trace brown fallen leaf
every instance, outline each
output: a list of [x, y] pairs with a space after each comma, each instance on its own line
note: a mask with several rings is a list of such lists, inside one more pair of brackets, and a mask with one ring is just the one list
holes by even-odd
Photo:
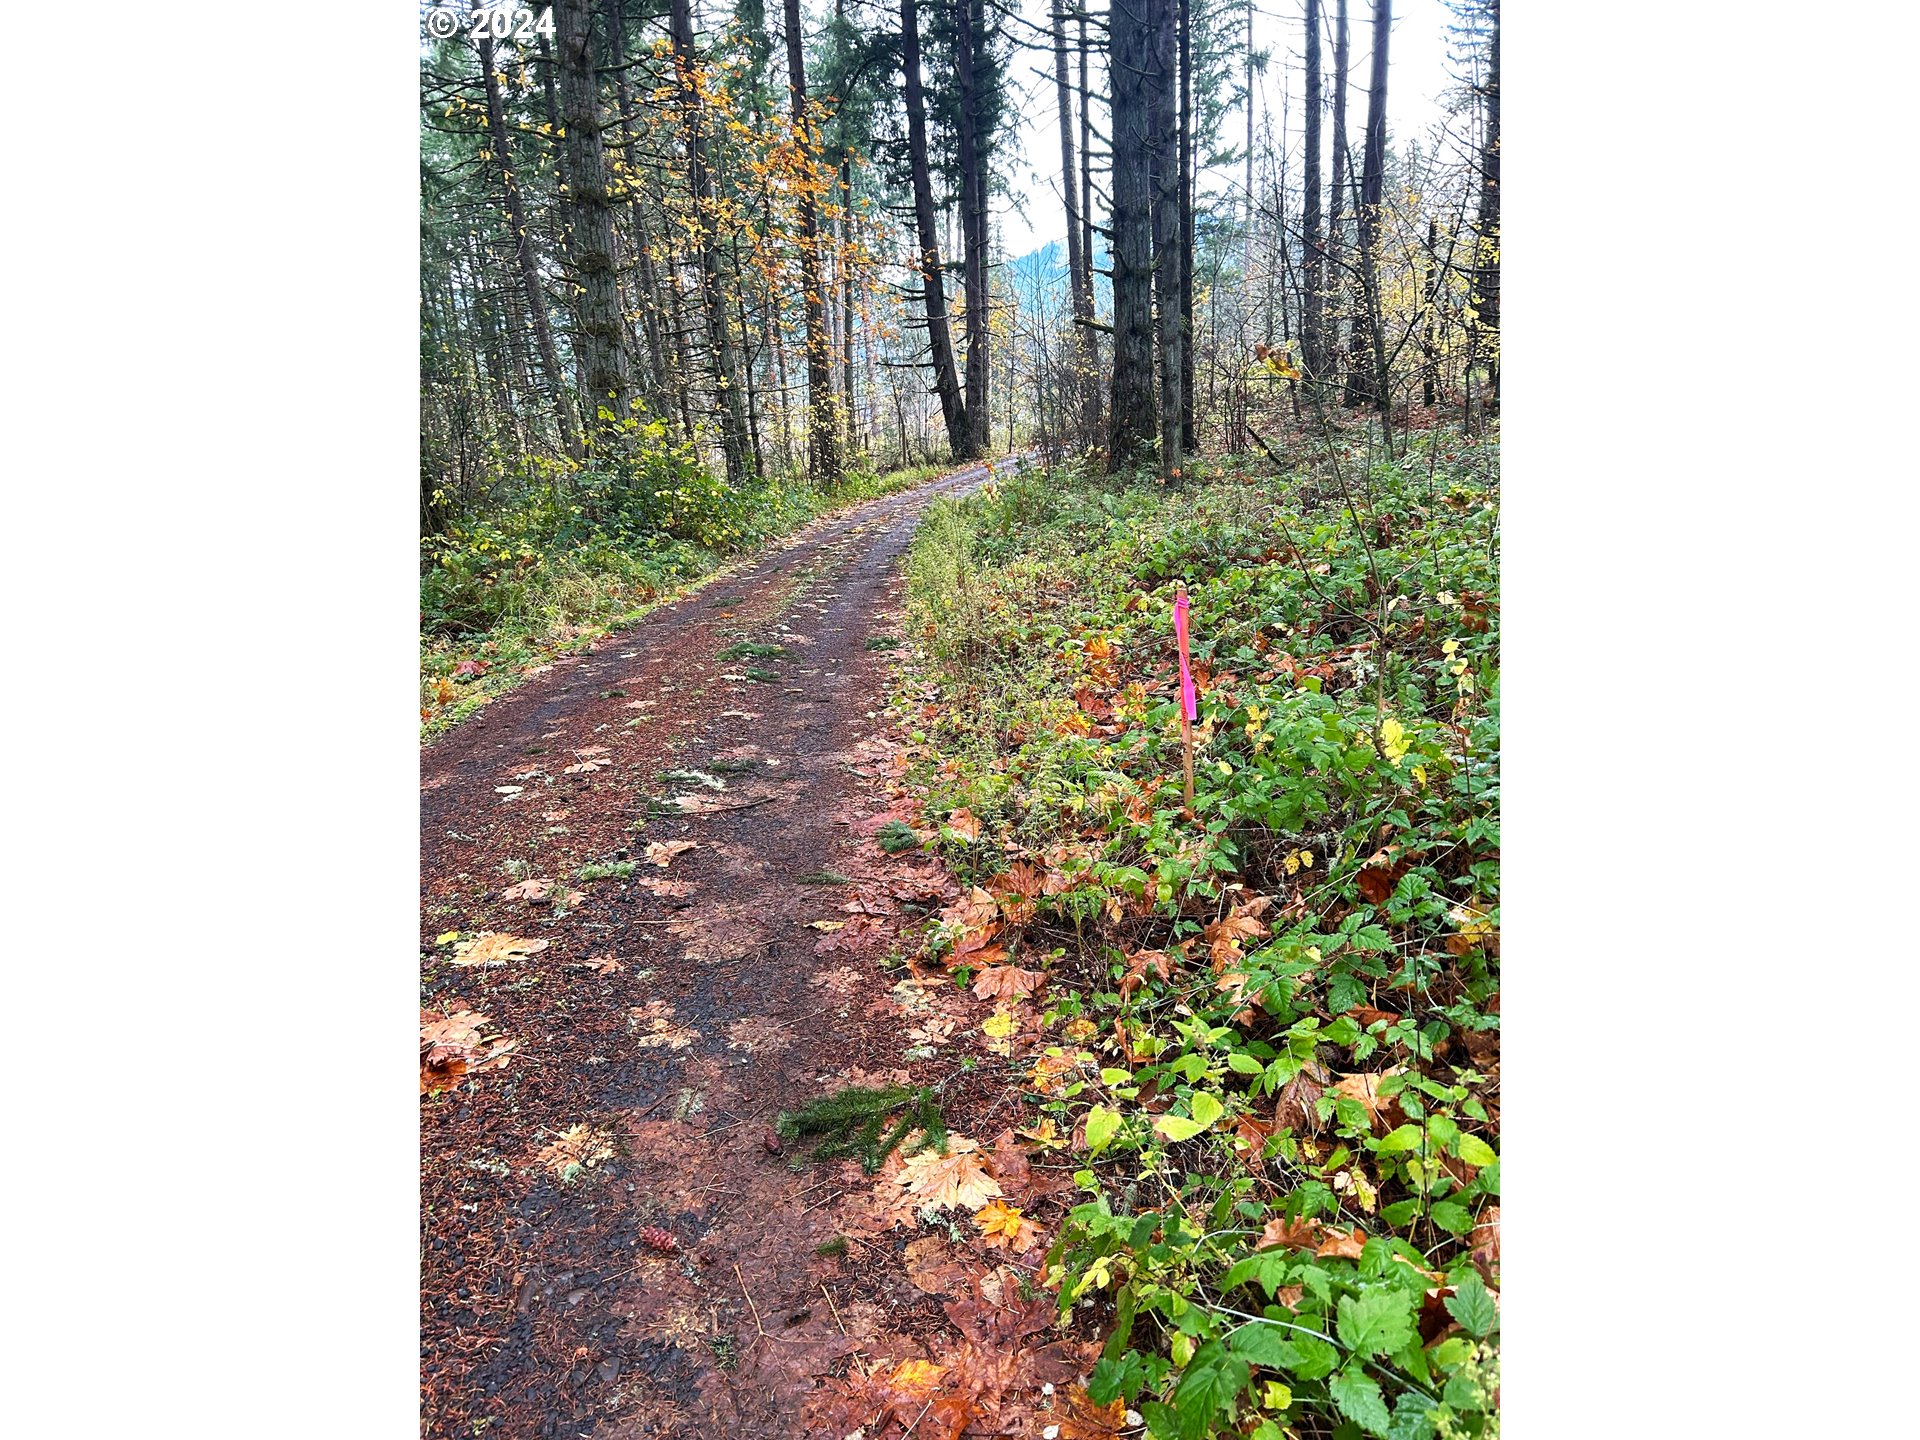
[[1055, 1440], [1114, 1440], [1128, 1430], [1126, 1404], [1118, 1398], [1104, 1407], [1094, 1403], [1085, 1388], [1072, 1384], [1059, 1393], [1061, 1403], [1050, 1417]]
[[1500, 1264], [1500, 1207], [1496, 1205], [1482, 1211], [1470, 1234], [1471, 1258], [1490, 1284], [1497, 1279]]
[[969, 808], [962, 807], [952, 811], [945, 825], [962, 839], [970, 842], [978, 839], [981, 833], [981, 823]]
[[994, 965], [981, 969], [974, 980], [973, 992], [978, 998], [1015, 1001], [1033, 995], [1044, 979], [1043, 971], [1022, 968], [1012, 965]]
[[1316, 1257], [1334, 1257], [1356, 1259], [1361, 1257], [1367, 1237], [1363, 1230], [1357, 1227], [1349, 1233], [1338, 1229], [1328, 1229], [1322, 1241], [1315, 1251]]
[[457, 943], [450, 964], [463, 967], [505, 965], [510, 959], [525, 958], [549, 947], [549, 939], [526, 939], [505, 933], [485, 932], [468, 940]]
[[699, 842], [680, 840], [650, 842], [645, 848], [644, 855], [649, 862], [663, 869], [669, 866], [679, 856], [699, 847]]
[[661, 1001], [653, 1001], [643, 1007], [632, 1007], [629, 1012], [630, 1028], [647, 1031], [635, 1043], [640, 1048], [667, 1048], [675, 1050], [686, 1049], [700, 1037], [699, 1032], [688, 1027], [676, 1024], [674, 1008]]
[[1267, 927], [1250, 913], [1237, 911], [1209, 924], [1202, 931], [1202, 941], [1207, 944], [1215, 968], [1219, 969], [1240, 958], [1244, 941], [1261, 937], [1267, 933]]
[[695, 888], [693, 882], [666, 879], [662, 877], [638, 877], [636, 883], [653, 895], [662, 898], [684, 898], [692, 894]]
[[599, 974], [605, 975], [619, 972], [625, 969], [624, 964], [616, 957], [606, 954], [591, 957], [582, 963], [580, 967], [592, 970]]
[[1366, 1111], [1370, 1121], [1377, 1128], [1384, 1126], [1391, 1129], [1392, 1116], [1382, 1114], [1390, 1108], [1395, 1116], [1400, 1112], [1394, 1099], [1381, 1097], [1378, 1092], [1381, 1082], [1401, 1072], [1396, 1067], [1383, 1072], [1346, 1075], [1331, 1088], [1333, 1093], [1358, 1102]]
[[548, 899], [554, 887], [555, 882], [549, 879], [526, 879], [504, 889], [501, 893], [501, 898], [507, 900], [521, 900], [529, 902], [538, 902]]
[[948, 1134], [946, 1155], [929, 1148], [904, 1159], [898, 1180], [921, 1209], [958, 1207], [974, 1212], [1002, 1193], [999, 1184], [986, 1171], [975, 1154], [976, 1142], [963, 1136]]
[[571, 1178], [570, 1173], [589, 1168], [613, 1156], [614, 1147], [610, 1138], [605, 1133], [586, 1123], [579, 1123], [562, 1132], [536, 1155], [536, 1160], [562, 1179]]
[[1147, 972], [1152, 971], [1164, 982], [1170, 980], [1175, 957], [1165, 952], [1156, 950], [1141, 950], [1128, 955], [1126, 960], [1127, 970], [1120, 984], [1120, 995], [1123, 1000], [1145, 984]]
[[1005, 1248], [1014, 1254], [1020, 1254], [1032, 1248], [1042, 1233], [1037, 1225], [1027, 1219], [1019, 1208], [1007, 1206], [1003, 1201], [994, 1200], [979, 1210], [973, 1217], [981, 1232], [981, 1243], [989, 1247]]
[[420, 1094], [425, 1095], [453, 1089], [464, 1076], [506, 1066], [520, 1042], [484, 1034], [490, 1022], [485, 1015], [463, 1008], [444, 1015], [426, 1010], [420, 1012], [421, 1059]]
[[963, 1295], [970, 1289], [975, 1267], [959, 1258], [942, 1235], [935, 1234], [911, 1241], [906, 1245], [903, 1255], [908, 1281], [924, 1293], [942, 1296]]
[[1324, 1092], [1332, 1073], [1310, 1061], [1290, 1080], [1283, 1085], [1277, 1095], [1274, 1116], [1275, 1127], [1282, 1129], [1304, 1129], [1316, 1133], [1324, 1127], [1314, 1105]]
[[1266, 1222], [1255, 1248], [1260, 1249], [1276, 1246], [1284, 1246], [1290, 1248], [1306, 1248], [1316, 1244], [1319, 1233], [1319, 1225], [1310, 1219], [1287, 1219], [1283, 1217], [1275, 1217]]

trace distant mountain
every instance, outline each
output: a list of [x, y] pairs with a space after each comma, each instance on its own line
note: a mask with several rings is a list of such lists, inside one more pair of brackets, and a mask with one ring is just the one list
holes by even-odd
[[[1069, 284], [1066, 247], [1064, 236], [1003, 263], [1008, 281], [1019, 295], [1031, 295], [1037, 285], [1043, 292], [1057, 289], [1064, 297]], [[1100, 272], [1110, 267], [1102, 238], [1096, 232], [1094, 262], [1095, 309], [1098, 313], [1111, 309], [1111, 288], [1109, 278]]]

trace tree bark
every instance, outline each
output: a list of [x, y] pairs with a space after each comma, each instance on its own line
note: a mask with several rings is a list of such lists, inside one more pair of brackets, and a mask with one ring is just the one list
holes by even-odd
[[670, 0], [670, 30], [684, 125], [690, 187], [698, 230], [703, 299], [714, 378], [722, 399], [722, 445], [728, 483], [736, 488], [747, 485], [755, 472], [744, 382], [727, 305], [724, 276], [716, 233], [698, 95], [693, 78], [695, 59], [690, 0]]
[[909, 137], [909, 157], [918, 249], [916, 263], [921, 279], [935, 383], [951, 451], [957, 458], [967, 453], [970, 431], [953, 355], [943, 273], [935, 227], [922, 81], [917, 0], [901, 0], [904, 87]]
[[1179, 77], [1178, 182], [1181, 267], [1179, 298], [1179, 319], [1181, 351], [1179, 429], [1178, 453], [1185, 455], [1196, 452], [1194, 304], [1195, 239], [1195, 178], [1192, 112], [1192, 0], [1178, 0], [1179, 40]]
[[1323, 350], [1326, 375], [1336, 383], [1345, 352], [1341, 329], [1345, 318], [1344, 219], [1347, 212], [1348, 160], [1346, 116], [1350, 47], [1348, 0], [1336, 0], [1334, 55], [1332, 160], [1328, 221], [1327, 268], [1329, 305], [1324, 319]]
[[1055, 74], [1063, 164], [1062, 185], [1067, 221], [1067, 242], [1070, 290], [1078, 361], [1076, 381], [1078, 428], [1082, 444], [1092, 444], [1098, 421], [1098, 362], [1093, 328], [1093, 293], [1091, 279], [1091, 255], [1085, 245], [1079, 191], [1079, 172], [1075, 152], [1073, 97], [1069, 80], [1065, 27], [1066, 0], [1053, 0], [1051, 16], [1055, 56]]
[[1383, 192], [1391, 0], [1373, 0], [1370, 77], [1360, 196], [1357, 212], [1357, 257], [1360, 282], [1360, 305], [1355, 315], [1354, 340], [1345, 396], [1348, 407], [1370, 404], [1385, 416], [1389, 408], [1378, 274], [1380, 215]]
[[1321, 71], [1320, 0], [1305, 0], [1305, 72], [1306, 78], [1302, 231], [1306, 250], [1301, 334], [1303, 367], [1310, 381], [1326, 373], [1323, 329], [1325, 269], [1324, 237], [1321, 232], [1322, 216], [1321, 118], [1324, 101]]
[[[1093, 277], [1095, 266], [1095, 236], [1093, 216], [1091, 102], [1089, 90], [1089, 54], [1086, 7], [1087, 0], [1077, 0], [1077, 16], [1080, 192], [1081, 245], [1088, 290], [1088, 316], [1097, 319], [1098, 309]], [[1086, 379], [1088, 415], [1088, 444], [1097, 444], [1101, 429], [1100, 342], [1098, 331], [1089, 329], [1086, 339], [1092, 363]]]
[[1422, 397], [1424, 405], [1430, 408], [1437, 404], [1437, 323], [1438, 277], [1437, 250], [1439, 237], [1437, 216], [1430, 216], [1424, 258], [1424, 281], [1423, 290], [1425, 305], [1422, 334]]
[[797, 160], [805, 172], [799, 183], [798, 207], [801, 230], [802, 276], [808, 386], [808, 465], [810, 481], [818, 488], [833, 488], [842, 482], [839, 422], [833, 387], [833, 359], [827, 331], [815, 175], [821, 172], [819, 146], [807, 114], [807, 91], [801, 33], [799, 0], [785, 0], [784, 10], [793, 137], [802, 154]]
[[1475, 306], [1478, 324], [1492, 339], [1486, 354], [1488, 376], [1484, 394], [1488, 402], [1497, 403], [1499, 388], [1500, 271], [1499, 264], [1500, 204], [1500, 55], [1499, 0], [1486, 0], [1492, 23], [1489, 70], [1483, 96], [1486, 122], [1480, 168], [1479, 210], [1476, 225], [1478, 251], [1475, 272]]
[[1184, 265], [1177, 103], [1177, 12], [1175, 0], [1148, 0], [1152, 38], [1148, 104], [1152, 177], [1152, 292], [1156, 312], [1159, 452], [1160, 478], [1167, 482], [1181, 466], [1182, 414], [1181, 383], [1185, 370], [1181, 307]]
[[544, 291], [540, 281], [536, 250], [529, 230], [526, 210], [512, 161], [495, 58], [495, 43], [483, 29], [477, 45], [484, 78], [490, 148], [494, 151], [501, 173], [508, 217], [513, 233], [516, 264], [525, 293], [529, 319], [548, 389], [548, 396], [563, 444], [569, 453], [579, 454], [580, 442], [557, 357]]
[[990, 320], [988, 198], [979, 122], [981, 95], [977, 67], [985, 34], [984, 0], [954, 0], [956, 78], [959, 103], [958, 147], [961, 176], [961, 204], [966, 337], [965, 384], [966, 447], [955, 458], [974, 459], [987, 455], [991, 447], [991, 415], [989, 401]]
[[1108, 469], [1111, 474], [1139, 460], [1156, 439], [1153, 326], [1152, 185], [1149, 163], [1151, 141], [1148, 86], [1153, 60], [1153, 33], [1144, 8], [1154, 0], [1111, 0], [1109, 27], [1112, 110], [1111, 161], [1111, 257], [1114, 304], [1113, 364], [1109, 406]]
[[558, 78], [565, 137], [569, 246], [574, 271], [576, 358], [580, 370], [585, 427], [588, 435], [629, 418], [628, 371], [623, 322], [613, 255], [613, 230], [608, 175], [599, 110], [599, 88], [592, 47], [590, 0], [558, 0], [555, 9]]

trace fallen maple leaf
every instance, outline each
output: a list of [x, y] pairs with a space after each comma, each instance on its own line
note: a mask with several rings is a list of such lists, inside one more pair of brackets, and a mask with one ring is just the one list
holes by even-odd
[[421, 1066], [420, 1089], [422, 1095], [452, 1089], [461, 1077], [488, 1069], [504, 1068], [520, 1042], [484, 1034], [490, 1022], [486, 1016], [464, 1008], [445, 1015], [421, 1010]]
[[1316, 1133], [1324, 1127], [1316, 1109], [1316, 1103], [1325, 1090], [1330, 1073], [1310, 1061], [1290, 1080], [1283, 1085], [1277, 1094], [1274, 1118], [1275, 1128], [1288, 1129], [1303, 1128]]
[[527, 879], [510, 886], [501, 892], [501, 898], [508, 900], [523, 900], [529, 902], [536, 902], [548, 899], [555, 884], [551, 879]]
[[1349, 1233], [1336, 1229], [1329, 1229], [1315, 1252], [1316, 1257], [1334, 1256], [1342, 1258], [1359, 1259], [1363, 1252], [1367, 1237], [1363, 1230], [1357, 1227]]
[[485, 932], [468, 940], [457, 943], [450, 964], [464, 967], [505, 965], [509, 959], [527, 957], [547, 948], [551, 942], [546, 939], [526, 939], [505, 933]]
[[1365, 1109], [1371, 1122], [1378, 1126], [1383, 1123], [1382, 1111], [1392, 1105], [1397, 1109], [1394, 1099], [1381, 1097], [1378, 1093], [1380, 1083], [1400, 1071], [1397, 1067], [1384, 1072], [1347, 1075], [1331, 1087], [1333, 1093], [1356, 1101]]
[[1164, 982], [1170, 980], [1174, 957], [1163, 951], [1144, 950], [1135, 952], [1126, 958], [1127, 971], [1121, 982], [1120, 995], [1123, 1000], [1144, 985], [1147, 973], [1150, 969]]
[[981, 832], [981, 823], [969, 808], [962, 807], [952, 811], [945, 825], [963, 840], [970, 842], [978, 839]]
[[650, 1032], [643, 1035], [634, 1043], [641, 1048], [667, 1048], [676, 1050], [685, 1049], [700, 1037], [698, 1031], [676, 1024], [674, 1008], [661, 1001], [654, 1001], [643, 1007], [633, 1007], [629, 1013], [630, 1026], [635, 1029], [645, 1028]]
[[1004, 1247], [1016, 1255], [1031, 1249], [1041, 1233], [1038, 1226], [1026, 1219], [1019, 1208], [1009, 1206], [996, 1199], [975, 1213], [974, 1219], [981, 1231], [981, 1242], [990, 1247]]
[[660, 868], [667, 868], [676, 857], [699, 847], [699, 842], [680, 840], [651, 842], [645, 848], [645, 857], [651, 863]]
[[582, 963], [583, 967], [604, 975], [622, 971], [625, 967], [621, 961], [613, 956], [605, 954], [591, 957]]
[[1216, 970], [1241, 957], [1243, 941], [1266, 935], [1266, 925], [1245, 911], [1237, 911], [1206, 926], [1202, 932], [1202, 939], [1207, 945]]
[[1279, 1246], [1294, 1248], [1305, 1248], [1316, 1244], [1320, 1228], [1315, 1221], [1308, 1219], [1287, 1219], [1283, 1217], [1276, 1217], [1266, 1222], [1255, 1249]]
[[974, 1212], [1002, 1193], [998, 1182], [988, 1174], [973, 1153], [978, 1148], [973, 1140], [950, 1134], [947, 1138], [947, 1153], [941, 1154], [929, 1147], [905, 1159], [897, 1182], [907, 1187], [909, 1195], [920, 1197], [920, 1209], [959, 1207]]
[[1114, 1440], [1129, 1428], [1125, 1402], [1117, 1398], [1106, 1406], [1097, 1405], [1083, 1387], [1073, 1384], [1060, 1393], [1063, 1401], [1061, 1408], [1053, 1412], [1053, 1422], [1041, 1432], [1053, 1431], [1052, 1440]]
[[536, 1155], [536, 1159], [565, 1181], [575, 1177], [581, 1170], [589, 1168], [614, 1155], [614, 1148], [610, 1138], [590, 1124], [579, 1123], [562, 1132]]
[[640, 877], [636, 883], [658, 898], [684, 898], [693, 893], [695, 887], [692, 882], [666, 879], [661, 877]]
[[1010, 965], [997, 965], [983, 968], [976, 977], [972, 992], [979, 998], [1015, 1001], [1032, 995], [1043, 981], [1043, 972]]
[[1496, 1276], [1500, 1265], [1500, 1206], [1492, 1206], [1483, 1211], [1470, 1233], [1471, 1257], [1490, 1281]]

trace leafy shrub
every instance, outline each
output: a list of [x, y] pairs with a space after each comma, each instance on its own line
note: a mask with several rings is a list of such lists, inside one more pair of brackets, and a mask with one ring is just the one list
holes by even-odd
[[[1396, 463], [1338, 454], [1301, 477], [1230, 475], [1174, 493], [1058, 472], [933, 508], [909, 558], [908, 626], [941, 704], [917, 706], [913, 777], [934, 814], [965, 806], [984, 824], [980, 840], [946, 847], [961, 875], [983, 884], [1017, 857], [1048, 871], [1027, 943], [1058, 946], [1049, 1022], [1063, 1031], [1034, 1072], [1034, 1099], [1059, 1135], [1084, 1137], [1077, 1204], [1047, 1259], [1064, 1315], [1089, 1306], [1110, 1328], [1092, 1395], [1137, 1404], [1155, 1436], [1284, 1435], [1304, 1420], [1397, 1440], [1497, 1434], [1497, 1319], [1487, 1225], [1497, 1225], [1498, 768], [1497, 452], [1434, 433]], [[1193, 820], [1184, 815], [1171, 613], [1174, 579], [1188, 583], [1200, 695]]]

